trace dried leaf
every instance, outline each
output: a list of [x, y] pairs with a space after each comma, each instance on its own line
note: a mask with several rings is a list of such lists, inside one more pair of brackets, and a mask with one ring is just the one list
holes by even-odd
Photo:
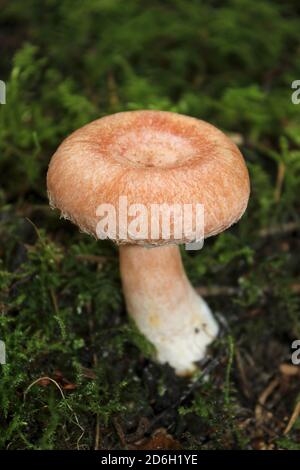
[[148, 438], [135, 443], [135, 444], [128, 446], [132, 450], [180, 450], [181, 446], [179, 442], [172, 437], [164, 428], [158, 429]]

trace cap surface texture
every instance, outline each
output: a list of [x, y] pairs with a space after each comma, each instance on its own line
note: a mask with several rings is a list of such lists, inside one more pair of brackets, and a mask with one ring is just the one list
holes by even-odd
[[[99, 220], [96, 209], [102, 204], [109, 204], [118, 209], [120, 196], [126, 196], [128, 207], [132, 204], [141, 204], [145, 206], [150, 217], [151, 205], [176, 204], [190, 204], [194, 211], [197, 204], [204, 204], [204, 234], [205, 238], [221, 232], [239, 220], [247, 206], [250, 189], [248, 172], [243, 158], [237, 146], [222, 132], [213, 126], [201, 120], [176, 113], [157, 111], [133, 111], [114, 114], [94, 121], [71, 134], [60, 146], [50, 162], [47, 178], [48, 192], [51, 205], [59, 209], [63, 217], [71, 220], [84, 231], [97, 237], [97, 224]], [[117, 235], [109, 237], [118, 243], [137, 243], [129, 234], [119, 238], [119, 233], [124, 233], [124, 227], [117, 226]], [[160, 245], [171, 241], [165, 241], [160, 229], [158, 239], [152, 239], [150, 232], [138, 243]], [[192, 241], [188, 235], [175, 242], [179, 243]], [[174, 222], [171, 226], [171, 240], [176, 229]], [[123, 223], [117, 217], [117, 224]]]

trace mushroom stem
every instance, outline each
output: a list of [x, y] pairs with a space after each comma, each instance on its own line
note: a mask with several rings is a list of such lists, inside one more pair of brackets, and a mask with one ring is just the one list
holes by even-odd
[[190, 374], [195, 368], [195, 362], [201, 360], [205, 355], [206, 347], [216, 338], [218, 331], [218, 327], [207, 304], [195, 291], [188, 279], [184, 270], [179, 249], [176, 245], [151, 248], [133, 245], [121, 245], [120, 250], [120, 268], [124, 293], [128, 312], [144, 335], [155, 346], [157, 353], [157, 360], [161, 363], [169, 363], [179, 375]]

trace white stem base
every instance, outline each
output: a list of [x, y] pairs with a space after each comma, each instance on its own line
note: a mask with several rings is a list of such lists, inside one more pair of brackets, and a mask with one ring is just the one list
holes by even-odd
[[131, 314], [140, 330], [156, 348], [158, 362], [163, 363], [167, 363], [173, 367], [178, 375], [187, 375], [191, 373], [195, 370], [195, 362], [202, 360], [205, 356], [207, 346], [215, 339], [218, 333], [218, 327], [208, 306], [200, 296], [191, 288], [186, 298], [170, 311], [166, 313], [161, 307], [153, 302], [149, 303], [145, 308], [141, 308], [139, 301], [135, 302]]
[[122, 280], [128, 311], [143, 334], [155, 347], [157, 352], [157, 360], [161, 363], [167, 363], [173, 367], [178, 375], [186, 375], [192, 373], [195, 369], [195, 362], [199, 361], [205, 357], [206, 348], [216, 337], [218, 333], [218, 326], [212, 315], [211, 311], [203, 299], [198, 295], [190, 284], [183, 269], [179, 251], [176, 246], [149, 249], [138, 247], [121, 247], [120, 254]]

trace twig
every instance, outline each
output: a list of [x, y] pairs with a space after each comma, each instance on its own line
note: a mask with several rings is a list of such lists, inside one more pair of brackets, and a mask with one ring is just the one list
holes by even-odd
[[300, 400], [296, 405], [286, 428], [284, 431], [284, 433], [285, 435], [289, 433], [300, 415]]
[[298, 366], [285, 363], [284, 363], [279, 366], [279, 368], [280, 372], [284, 375], [289, 377], [294, 376], [299, 376], [300, 374], [300, 370]]
[[240, 353], [239, 349], [236, 345], [235, 352], [235, 356], [237, 365], [240, 375], [242, 389], [246, 398], [251, 399], [251, 394], [249, 390], [250, 390], [249, 383], [244, 369], [242, 357]]
[[108, 86], [109, 96], [110, 106], [113, 108], [117, 107], [119, 103], [119, 99], [117, 91], [117, 87], [116, 82], [114, 76], [112, 72], [109, 72], [107, 80]]
[[49, 290], [55, 313], [57, 316], [59, 313], [59, 309], [57, 300], [56, 295], [53, 289], [51, 287]]
[[275, 235], [287, 234], [295, 231], [300, 229], [300, 223], [298, 222], [290, 222], [288, 223], [282, 224], [264, 228], [259, 231], [259, 236], [262, 237], [277, 236]]
[[196, 290], [201, 296], [206, 297], [223, 296], [221, 295], [230, 296], [237, 295], [239, 291], [239, 289], [235, 287], [229, 286], [212, 286], [210, 287], [196, 287]]
[[290, 287], [293, 293], [300, 293], [300, 282], [298, 283], [293, 283]]
[[224, 390], [224, 401], [227, 406], [231, 405], [230, 404], [230, 376], [234, 357], [234, 353], [235, 351], [233, 338], [230, 334], [228, 337], [228, 346], [229, 352], [228, 361], [226, 369], [225, 379]]
[[38, 228], [35, 224], [30, 218], [26, 217], [25, 218], [32, 226], [39, 240], [42, 244], [44, 247], [45, 245], [45, 243], [41, 236], [41, 235]]
[[[96, 352], [95, 354], [94, 339], [93, 332], [95, 329], [94, 319], [92, 315], [92, 305], [90, 301], [87, 305], [88, 319], [88, 324], [90, 337], [93, 353], [92, 355], [94, 368], [96, 369], [98, 365], [98, 358]], [[100, 442], [100, 416], [98, 412], [96, 415], [96, 420], [95, 441], [95, 450], [99, 450]]]
[[255, 415], [257, 424], [261, 424], [261, 423], [263, 419], [263, 410], [266, 402], [268, 398], [278, 386], [280, 382], [278, 378], [274, 378], [260, 395], [258, 399], [258, 402], [255, 409]]
[[[242, 288], [230, 286], [214, 286], [206, 287], [200, 286], [202, 287], [195, 287], [196, 292], [200, 295], [204, 297], [208, 297], [229, 296], [236, 296], [240, 294]], [[293, 293], [300, 293], [300, 281], [290, 284], [289, 287]], [[265, 289], [265, 292], [267, 292], [272, 289]]]
[[79, 443], [83, 436], [85, 432], [84, 428], [80, 425], [77, 415], [67, 401], [63, 391], [59, 384], [53, 379], [47, 376], [45, 376], [37, 379], [28, 386], [24, 393], [24, 402], [26, 399], [26, 397], [31, 388], [38, 383], [42, 381], [47, 380], [53, 383], [58, 389], [66, 405], [73, 415], [75, 419], [75, 421], [71, 420], [72, 422], [78, 426], [81, 431], [81, 434], [77, 440], [77, 448], [79, 451]]
[[112, 257], [106, 256], [88, 255], [76, 255], [76, 259], [79, 260], [85, 261], [98, 264], [102, 264], [110, 259], [112, 259]]
[[121, 443], [124, 448], [128, 447], [127, 446], [127, 444], [124, 432], [117, 418], [113, 418], [113, 420], [112, 420], [117, 433]]
[[16, 213], [21, 216], [25, 216], [27, 217], [29, 216], [36, 211], [45, 211], [51, 213], [51, 210], [49, 205], [45, 204], [34, 204], [30, 205], [27, 205], [17, 208]]
[[282, 190], [285, 174], [286, 168], [283, 162], [280, 162], [278, 166], [277, 178], [276, 182], [276, 186], [274, 196], [275, 202], [277, 203], [280, 201]]
[[126, 436], [126, 442], [129, 443], [134, 443], [143, 438], [144, 438], [145, 434], [148, 430], [150, 426], [150, 424], [149, 420], [145, 417], [141, 417], [137, 428], [135, 432], [133, 432]]
[[94, 450], [99, 450], [100, 440], [100, 418], [99, 413], [97, 413], [96, 418], [96, 428], [95, 443]]

